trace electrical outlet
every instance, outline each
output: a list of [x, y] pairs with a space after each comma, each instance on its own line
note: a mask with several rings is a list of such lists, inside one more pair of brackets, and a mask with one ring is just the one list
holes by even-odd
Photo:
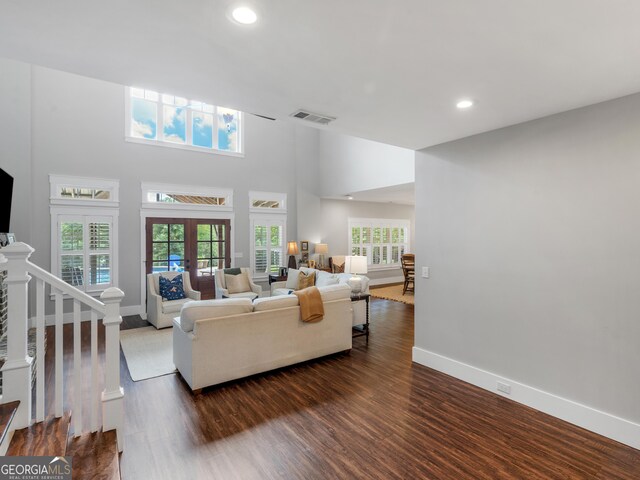
[[510, 395], [511, 393], [511, 386], [508, 384], [498, 381], [497, 384], [497, 390], [506, 394]]
[[430, 267], [424, 267], [423, 265], [422, 270], [422, 277], [425, 278], [429, 278], [430, 274]]

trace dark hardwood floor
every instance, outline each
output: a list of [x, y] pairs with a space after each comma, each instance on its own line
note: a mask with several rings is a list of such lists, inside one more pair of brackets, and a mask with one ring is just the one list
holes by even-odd
[[[363, 337], [354, 339], [352, 351], [204, 390], [202, 394], [195, 397], [178, 375], [169, 375], [133, 383], [121, 354], [122, 383], [125, 390], [126, 424], [120, 466], [123, 479], [401, 479], [640, 479], [640, 452], [425, 367], [410, 362], [413, 339], [413, 306], [372, 298], [372, 327], [368, 345]], [[122, 329], [149, 325], [139, 317], [126, 317]], [[65, 325], [65, 341], [70, 347], [71, 330]], [[72, 363], [71, 350], [65, 349], [65, 362]], [[83, 324], [83, 338], [88, 332], [88, 325]], [[67, 398], [73, 393], [67, 383]], [[102, 347], [103, 335], [101, 327], [99, 339]]]
[[[640, 479], [640, 452], [430, 369], [410, 362], [413, 343], [413, 306], [377, 299], [372, 301], [372, 332], [368, 345], [363, 337], [355, 339], [352, 351], [205, 390], [195, 397], [177, 374], [132, 383], [123, 359], [122, 374], [126, 397], [125, 449], [120, 461], [123, 479], [385, 479]], [[145, 325], [141, 319], [128, 318], [123, 328]]]

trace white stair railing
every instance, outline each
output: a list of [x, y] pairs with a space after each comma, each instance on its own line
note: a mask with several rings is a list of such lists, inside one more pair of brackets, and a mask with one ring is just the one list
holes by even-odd
[[[109, 288], [102, 293], [99, 300], [72, 286], [29, 261], [34, 249], [25, 243], [18, 242], [0, 249], [0, 270], [6, 270], [8, 313], [7, 340], [7, 360], [2, 368], [3, 380], [2, 402], [20, 400], [20, 405], [11, 426], [16, 430], [29, 426], [33, 417], [32, 392], [32, 359], [28, 354], [27, 346], [29, 325], [28, 286], [31, 278], [35, 277], [36, 368], [35, 396], [36, 400], [35, 417], [36, 423], [45, 419], [45, 287], [49, 284], [55, 303], [55, 371], [54, 412], [56, 417], [62, 417], [64, 410], [64, 355], [63, 324], [64, 317], [63, 300], [65, 295], [73, 300], [73, 386], [72, 413], [74, 436], [83, 434], [83, 409], [89, 408], [90, 432], [100, 429], [99, 412], [102, 403], [102, 427], [103, 431], [116, 430], [119, 452], [123, 449], [122, 432], [124, 417], [124, 393], [120, 383], [119, 328], [122, 321], [119, 307], [125, 293], [116, 288]], [[81, 305], [91, 308], [90, 338], [90, 405], [83, 405], [83, 390], [81, 332]], [[105, 334], [104, 389], [100, 396], [99, 388], [98, 318], [103, 318]]]

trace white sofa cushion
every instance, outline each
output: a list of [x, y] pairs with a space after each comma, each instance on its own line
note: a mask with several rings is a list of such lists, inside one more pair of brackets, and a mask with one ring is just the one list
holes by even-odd
[[342, 283], [341, 284], [331, 285], [317, 288], [320, 292], [323, 302], [333, 301], [345, 298], [350, 298], [351, 294], [351, 290], [350, 286]]
[[253, 304], [255, 312], [261, 311], [270, 310], [295, 306], [299, 304], [297, 295], [281, 295], [279, 296], [267, 297], [256, 299]]
[[327, 286], [331, 285], [335, 285], [339, 283], [339, 276], [331, 274], [327, 272], [322, 271], [318, 271], [316, 278], [316, 286], [319, 287]]
[[186, 302], [182, 308], [180, 315], [180, 322], [183, 331], [188, 332], [193, 330], [195, 322], [201, 319], [216, 318], [239, 314], [248, 313], [253, 311], [253, 305], [251, 299], [245, 298], [223, 299], [199, 301], [192, 301]]
[[289, 295], [293, 293], [294, 289], [286, 288], [277, 288], [272, 292], [272, 296], [284, 296]]

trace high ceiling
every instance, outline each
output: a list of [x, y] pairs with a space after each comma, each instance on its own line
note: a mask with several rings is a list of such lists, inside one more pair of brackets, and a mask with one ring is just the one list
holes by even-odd
[[[258, 10], [259, 23], [246, 27], [230, 22], [226, 13], [233, 2], [209, 0], [114, 0], [101, 2], [61, 0], [0, 0], [0, 56], [7, 57], [123, 84], [160, 90], [282, 119], [300, 107], [338, 118], [328, 129], [415, 149], [640, 91], [640, 2], [633, 0], [333, 0], [311, 1], [289, 0], [248, 0]], [[454, 103], [465, 96], [474, 99], [477, 105], [466, 111], [457, 110]]]

